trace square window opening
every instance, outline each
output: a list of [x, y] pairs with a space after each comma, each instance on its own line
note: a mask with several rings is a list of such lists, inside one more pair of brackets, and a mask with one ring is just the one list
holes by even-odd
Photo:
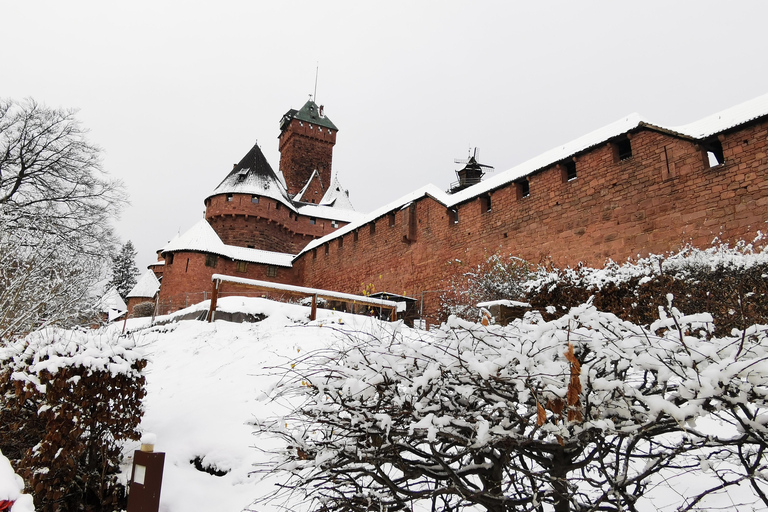
[[517, 182], [517, 186], [518, 198], [519, 199], [525, 198], [530, 196], [530, 186], [529, 182], [526, 178], [525, 180], [521, 180]]
[[232, 202], [233, 200], [233, 194], [227, 194], [226, 197], [226, 201], [228, 202]]
[[616, 153], [618, 161], [623, 161], [628, 159], [632, 157], [632, 148], [630, 139], [628, 137], [617, 140], [615, 144], [616, 149]]
[[566, 182], [574, 180], [577, 178], [576, 162], [573, 160], [569, 160], [563, 164], [564, 168], [563, 177], [563, 181]]
[[237, 272], [245, 273], [247, 270], [248, 263], [244, 261], [237, 261], [236, 264], [236, 268]]
[[251, 200], [252, 203], [257, 204], [259, 203], [259, 196], [255, 195], [252, 195]]
[[266, 271], [267, 278], [268, 277], [277, 277], [277, 267], [272, 265], [268, 265]]
[[214, 268], [217, 266], [218, 256], [214, 254], [206, 254], [206, 257], [205, 266]]

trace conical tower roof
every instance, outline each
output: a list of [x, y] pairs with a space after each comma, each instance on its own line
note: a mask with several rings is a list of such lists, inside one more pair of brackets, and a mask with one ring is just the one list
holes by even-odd
[[272, 198], [287, 204], [290, 202], [286, 189], [269, 164], [256, 143], [208, 197], [230, 193], [253, 194]]

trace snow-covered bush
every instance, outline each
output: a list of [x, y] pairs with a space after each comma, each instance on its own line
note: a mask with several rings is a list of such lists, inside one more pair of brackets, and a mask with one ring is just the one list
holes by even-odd
[[258, 425], [259, 433], [283, 439], [283, 447], [274, 451], [274, 463], [260, 470], [281, 475], [279, 490], [257, 502], [285, 499], [289, 509], [306, 500], [315, 511], [430, 510], [545, 511], [694, 510], [718, 505], [723, 493], [738, 488], [738, 505], [768, 507], [768, 485], [765, 481], [768, 413], [768, 327], [755, 326], [727, 337], [714, 337], [711, 314], [684, 315], [669, 303], [647, 329], [585, 304], [550, 322], [534, 315], [505, 327], [473, 324], [452, 317], [440, 330], [429, 333], [406, 330], [385, 335], [353, 333], [341, 345], [294, 359], [278, 370], [281, 377], [271, 395], [295, 405], [285, 416]]
[[142, 370], [146, 363], [132, 339], [108, 337], [98, 331], [84, 332], [74, 330], [44, 329], [0, 349], [0, 449], [14, 464], [34, 497], [39, 511], [78, 510], [99, 510], [115, 506], [124, 495], [124, 489], [116, 480], [122, 444], [127, 439], [139, 440], [137, 428], [142, 415], [141, 400], [145, 394]]
[[719, 334], [729, 334], [733, 328], [742, 329], [754, 324], [768, 323], [768, 246], [757, 247], [742, 243], [733, 247], [722, 245], [703, 250], [690, 248], [665, 256], [652, 256], [620, 265], [612, 262], [600, 269], [581, 266], [575, 268], [545, 270], [541, 269], [523, 285], [526, 289], [525, 300], [550, 320], [569, 309], [590, 299], [599, 310], [612, 312], [624, 319], [644, 325], [650, 324], [656, 317], [658, 308], [666, 304], [668, 292], [674, 294], [676, 306], [685, 311], [707, 311], [713, 315]]

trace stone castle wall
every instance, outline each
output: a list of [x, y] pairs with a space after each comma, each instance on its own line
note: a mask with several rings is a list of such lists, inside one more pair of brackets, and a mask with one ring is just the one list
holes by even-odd
[[517, 256], [533, 262], [574, 265], [580, 262], [600, 266], [609, 258], [619, 260], [675, 250], [689, 244], [704, 248], [715, 241], [751, 240], [768, 225], [768, 123], [760, 122], [720, 135], [725, 163], [710, 168], [705, 150], [695, 142], [643, 127], [630, 135], [632, 156], [620, 161], [616, 141], [604, 143], [575, 157], [576, 178], [569, 180], [564, 162], [549, 167], [527, 177], [529, 196], [523, 197], [524, 184], [514, 182], [460, 204], [453, 212], [429, 196], [422, 197], [409, 207], [395, 211], [300, 256], [294, 265], [302, 285], [360, 294], [366, 287], [421, 298], [424, 292], [425, 314], [435, 320], [440, 290], [445, 288], [452, 274], [480, 263], [494, 253]]

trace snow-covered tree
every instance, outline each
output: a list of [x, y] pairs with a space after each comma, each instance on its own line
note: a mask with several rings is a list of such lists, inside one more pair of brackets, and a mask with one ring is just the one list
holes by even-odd
[[405, 510], [573, 511], [693, 510], [718, 503], [730, 489], [738, 489], [736, 505], [766, 505], [765, 408], [768, 398], [768, 327], [757, 327], [723, 338], [715, 338], [710, 314], [684, 315], [669, 304], [655, 323], [646, 329], [584, 304], [550, 323], [534, 316], [505, 327], [476, 325], [453, 318], [436, 333], [404, 331], [378, 337], [353, 334], [336, 348], [309, 354], [276, 370], [283, 376], [272, 392], [275, 398], [295, 405], [285, 416], [257, 427], [262, 434], [273, 434], [284, 441], [272, 464], [261, 470], [282, 474], [277, 492], [261, 501], [281, 499], [307, 501], [314, 510], [333, 511]]
[[106, 277], [106, 266], [114, 241], [110, 224], [124, 201], [122, 185], [106, 176], [100, 165], [100, 150], [88, 141], [73, 111], [48, 108], [33, 101], [0, 100], [0, 341], [48, 324], [71, 321], [81, 316], [93, 300], [90, 293], [95, 283]]
[[131, 241], [129, 239], [112, 258], [112, 277], [106, 287], [108, 289], [115, 287], [122, 298], [125, 299], [127, 295], [136, 284], [139, 271], [135, 263], [136, 251]]

